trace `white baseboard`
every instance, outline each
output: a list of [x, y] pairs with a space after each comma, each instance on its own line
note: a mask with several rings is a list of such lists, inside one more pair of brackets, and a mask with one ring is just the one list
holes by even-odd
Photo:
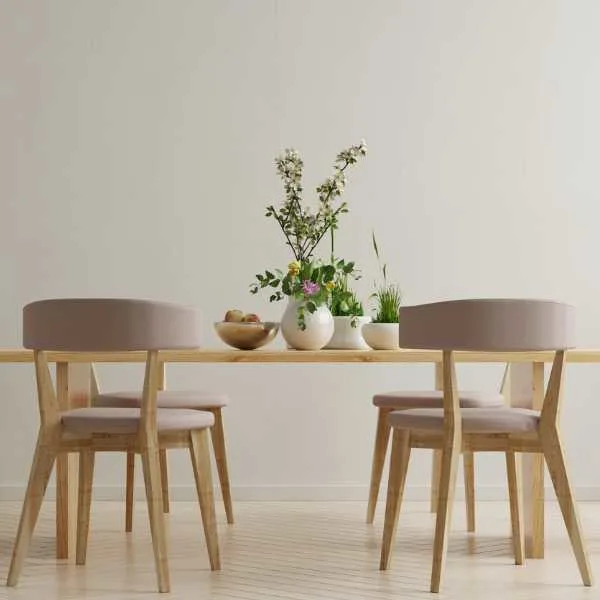
[[[317, 485], [313, 486], [273, 485], [234, 487], [231, 492], [235, 501], [366, 501], [369, 488], [365, 485]], [[505, 486], [478, 486], [476, 490], [477, 501], [499, 501], [507, 499], [507, 491]], [[125, 499], [123, 486], [94, 486], [94, 499], [105, 501], [116, 501]], [[193, 501], [197, 498], [195, 486], [171, 486], [170, 492], [172, 501]], [[0, 501], [22, 500], [25, 489], [23, 485], [0, 485]], [[581, 501], [600, 501], [600, 486], [582, 486], [575, 489], [575, 497]], [[427, 501], [429, 497], [429, 486], [408, 486], [405, 491], [405, 500], [410, 501]], [[136, 487], [136, 498], [140, 500], [144, 498], [144, 487]], [[554, 499], [553, 489], [546, 487], [546, 497], [549, 501]], [[464, 488], [460, 487], [457, 490], [457, 499], [464, 499]], [[54, 499], [55, 489], [49, 486], [47, 498]], [[380, 499], [385, 500], [385, 488], [380, 491]], [[216, 499], [220, 498], [220, 491], [215, 489]]]

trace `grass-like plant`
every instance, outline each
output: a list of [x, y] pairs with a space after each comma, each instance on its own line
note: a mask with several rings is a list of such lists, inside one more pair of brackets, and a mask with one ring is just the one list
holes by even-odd
[[376, 323], [399, 323], [399, 314], [402, 298], [402, 293], [400, 288], [397, 284], [388, 282], [387, 277], [387, 264], [381, 265], [381, 260], [379, 251], [374, 232], [372, 234], [372, 241], [376, 257], [380, 266], [383, 277], [383, 282], [375, 286], [375, 292], [370, 296], [375, 300], [376, 306], [376, 315], [372, 322]]

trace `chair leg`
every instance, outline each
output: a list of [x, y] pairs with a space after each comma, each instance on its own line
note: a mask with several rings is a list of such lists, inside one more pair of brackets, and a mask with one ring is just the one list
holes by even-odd
[[25, 560], [30, 542], [37, 520], [47, 486], [55, 461], [57, 453], [53, 444], [47, 442], [40, 433], [34, 454], [27, 488], [24, 500], [7, 580], [7, 585], [12, 587], [16, 585]]
[[161, 449], [159, 452], [161, 479], [162, 494], [163, 502], [163, 510], [165, 514], [170, 512], [168, 473], [167, 453], [166, 449]]
[[190, 432], [190, 454], [199, 501], [203, 525], [210, 562], [211, 570], [220, 570], [220, 560], [213, 490], [211, 472], [211, 467], [208, 440], [208, 431], [204, 429]]
[[544, 455], [566, 527], [584, 586], [590, 586], [594, 583], [583, 537], [577, 509], [568, 477], [563, 449], [559, 433], [555, 428], [539, 432]]
[[85, 565], [86, 561], [89, 529], [93, 478], [95, 456], [94, 452], [88, 450], [79, 452], [79, 481], [77, 519], [77, 528], [76, 565]]
[[379, 492], [386, 455], [390, 436], [390, 428], [387, 418], [390, 410], [380, 408], [378, 414], [372, 464], [368, 503], [366, 522], [370, 524], [373, 523]]
[[431, 593], [438, 593], [440, 588], [441, 576], [444, 568], [447, 549], [448, 536], [450, 525], [455, 488], [458, 462], [461, 449], [455, 440], [452, 445], [443, 449], [438, 503], [433, 551], [433, 557], [431, 581]]
[[509, 498], [513, 546], [515, 561], [516, 565], [524, 565], [524, 532], [522, 520], [523, 510], [523, 502], [522, 489], [520, 483], [520, 457], [514, 452], [505, 452], [506, 460]]
[[135, 452], [127, 452], [126, 473], [126, 498], [125, 531], [130, 533], [132, 530], [133, 519], [135, 472]]
[[233, 508], [230, 488], [224, 430], [221, 408], [212, 411], [215, 418], [215, 423], [211, 430], [211, 438], [221, 490], [227, 522], [229, 524], [234, 524], [234, 519]]
[[411, 450], [410, 443], [410, 431], [397, 429], [393, 432], [386, 506], [380, 563], [380, 570], [388, 570], [395, 539], [396, 530], [401, 506]]
[[439, 485], [441, 470], [442, 450], [434, 450], [432, 458], [432, 473], [431, 478], [430, 501], [430, 512], [435, 513], [438, 505]]
[[160, 472], [159, 452], [157, 448], [144, 448], [141, 453], [150, 525], [159, 591], [164, 592], [170, 591], [166, 533], [163, 511]]
[[463, 453], [464, 482], [466, 511], [467, 529], [468, 532], [475, 532], [475, 481], [474, 456], [473, 452], [467, 451]]

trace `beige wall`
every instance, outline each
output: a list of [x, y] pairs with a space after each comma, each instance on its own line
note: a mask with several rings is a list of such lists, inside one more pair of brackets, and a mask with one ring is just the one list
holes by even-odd
[[[392, 272], [404, 289], [407, 303], [463, 296], [528, 296], [561, 298], [579, 306], [580, 345], [600, 346], [599, 204], [598, 161], [600, 154], [600, 5], [597, 1], [434, 0], [252, 0], [52, 0], [3, 0], [0, 15], [0, 346], [20, 344], [20, 308], [25, 302], [45, 296], [84, 295], [144, 296], [197, 304], [206, 312], [206, 345], [218, 343], [210, 323], [234, 306], [277, 320], [283, 308], [247, 294], [253, 274], [266, 267], [285, 265], [289, 259], [276, 226], [264, 218], [264, 206], [282, 197], [271, 159], [285, 146], [296, 146], [305, 157], [307, 190], [326, 176], [336, 151], [365, 137], [371, 152], [351, 174], [346, 197], [351, 209], [341, 222], [338, 251], [364, 267], [359, 289], [365, 297], [377, 272], [369, 241], [373, 227]], [[234, 400], [227, 412], [232, 478], [239, 497], [362, 498], [367, 488], [374, 415], [369, 399], [374, 390], [430, 384], [432, 372], [427, 366], [240, 366], [181, 366], [171, 370], [171, 386], [201, 384], [228, 391]], [[0, 497], [19, 496], [26, 477], [37, 421], [30, 366], [0, 366]], [[570, 367], [563, 428], [579, 494], [600, 498], [600, 454], [586, 442], [599, 420], [600, 368]], [[504, 485], [502, 459], [484, 456], [479, 463], [479, 480], [488, 496], [500, 495]], [[105, 496], [116, 494], [123, 475], [121, 461], [105, 459], [99, 466], [97, 480]], [[466, 386], [496, 386], [500, 369], [467, 367], [460, 371]], [[135, 386], [137, 368], [102, 369], [106, 385]], [[182, 496], [193, 493], [185, 456], [174, 458], [173, 481]], [[411, 472], [411, 494], [419, 496], [428, 480], [428, 457], [421, 456]]]

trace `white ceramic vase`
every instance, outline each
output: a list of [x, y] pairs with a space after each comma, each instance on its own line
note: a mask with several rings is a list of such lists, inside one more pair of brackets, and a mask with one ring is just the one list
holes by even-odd
[[[369, 347], [365, 341], [362, 334], [362, 329], [363, 325], [371, 321], [371, 316], [333, 316], [334, 324], [334, 332], [332, 338], [325, 347], [327, 349], [368, 349]], [[354, 320], [356, 326], [351, 326]]]
[[289, 347], [298, 350], [321, 350], [330, 340], [334, 331], [334, 321], [331, 312], [327, 306], [319, 306], [314, 313], [305, 312], [305, 321], [306, 327], [303, 331], [298, 327], [297, 320], [297, 311], [300, 301], [290, 299], [281, 321], [281, 332]]
[[367, 344], [372, 348], [378, 350], [393, 350], [399, 348], [399, 323], [368, 323], [362, 326], [362, 334]]

